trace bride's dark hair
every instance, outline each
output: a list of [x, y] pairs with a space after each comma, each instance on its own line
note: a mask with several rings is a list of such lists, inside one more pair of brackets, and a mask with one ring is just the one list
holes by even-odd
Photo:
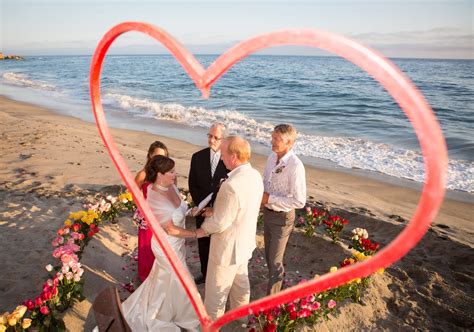
[[175, 162], [171, 158], [161, 155], [157, 155], [150, 159], [150, 161], [146, 164], [145, 169], [146, 176], [145, 180], [148, 182], [153, 183], [156, 181], [157, 175], [159, 173], [164, 174], [172, 170], [175, 166]]

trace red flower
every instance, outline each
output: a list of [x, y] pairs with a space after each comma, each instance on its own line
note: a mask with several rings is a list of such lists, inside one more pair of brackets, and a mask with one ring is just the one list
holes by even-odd
[[80, 224], [76, 223], [72, 226], [73, 231], [78, 232], [80, 229]]
[[64, 235], [64, 230], [65, 229], [61, 228], [57, 230], [57, 234], [60, 236]]
[[311, 315], [311, 311], [309, 309], [305, 308], [301, 310], [297, 313], [298, 318], [303, 318], [310, 317]]
[[271, 313], [267, 313], [266, 318], [269, 322], [272, 322], [274, 318]]
[[290, 319], [292, 320], [296, 320], [297, 318], [297, 312], [295, 311], [291, 311], [289, 314]]
[[80, 233], [78, 238], [79, 240], [83, 240], [85, 237], [86, 236], [82, 233]]
[[286, 310], [289, 313], [294, 312], [296, 311], [296, 307], [294, 303], [291, 303], [287, 305]]
[[47, 301], [51, 299], [52, 298], [52, 294], [51, 291], [47, 290], [42, 292], [41, 297], [44, 300], [42, 301]]
[[42, 297], [36, 297], [35, 302], [35, 303], [37, 306], [41, 306], [43, 303], [42, 299], [40, 298]]
[[42, 306], [40, 307], [40, 311], [43, 315], [47, 315], [49, 312], [49, 310], [47, 306]]
[[28, 310], [32, 311], [35, 307], [35, 303], [30, 299], [27, 300], [22, 303], [27, 307]]
[[342, 220], [342, 224], [345, 225], [348, 223], [348, 220], [347, 220], [343, 218]]
[[89, 239], [91, 237], [95, 234], [94, 231], [89, 231], [88, 234]]
[[270, 323], [265, 325], [263, 331], [266, 332], [275, 332], [277, 327], [274, 323]]

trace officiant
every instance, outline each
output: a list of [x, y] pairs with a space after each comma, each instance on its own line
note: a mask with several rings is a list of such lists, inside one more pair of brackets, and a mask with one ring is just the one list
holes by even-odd
[[[225, 133], [225, 126], [221, 123], [214, 123], [210, 128], [207, 135], [208, 141], [208, 147], [197, 152], [192, 155], [188, 183], [189, 190], [194, 203], [198, 205], [211, 193], [214, 193], [208, 205], [212, 207], [222, 180], [226, 178], [229, 171], [225, 166], [221, 158], [221, 153], [220, 149]], [[201, 266], [201, 275], [195, 278], [196, 284], [201, 284], [205, 282], [207, 270], [210, 242], [210, 237], [198, 238], [198, 247]], [[200, 228], [205, 218], [201, 216], [196, 216], [196, 229]]]

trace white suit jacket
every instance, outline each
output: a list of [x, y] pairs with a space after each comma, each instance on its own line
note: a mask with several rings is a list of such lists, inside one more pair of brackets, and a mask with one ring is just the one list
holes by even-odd
[[206, 218], [201, 227], [211, 236], [209, 262], [222, 266], [237, 265], [245, 263], [252, 257], [252, 253], [256, 246], [256, 230], [257, 222], [263, 191], [263, 182], [260, 173], [248, 163], [238, 167], [228, 174], [228, 179], [222, 183], [214, 204], [213, 216]]

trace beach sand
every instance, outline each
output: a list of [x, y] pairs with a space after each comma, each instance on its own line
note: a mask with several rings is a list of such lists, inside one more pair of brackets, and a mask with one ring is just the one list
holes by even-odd
[[[0, 240], [2, 246], [0, 256], [3, 266], [0, 282], [0, 311], [11, 311], [25, 299], [37, 297], [47, 276], [44, 266], [53, 262], [51, 240], [70, 212], [82, 209], [82, 204], [99, 192], [117, 193], [122, 182], [101, 140], [95, 125], [77, 119], [56, 114], [48, 110], [0, 97], [1, 154], [0, 167]], [[447, 330], [474, 330], [474, 310], [473, 195], [465, 195], [467, 202], [446, 199], [432, 226], [419, 244], [403, 259], [387, 269], [383, 275], [375, 275], [362, 304], [341, 304], [340, 314], [317, 327], [321, 330]], [[380, 242], [383, 247], [400, 233], [415, 211], [420, 195], [420, 191], [344, 172], [314, 168], [306, 166], [309, 203], [323, 207], [348, 219], [345, 236], [355, 227], [367, 228], [371, 239]], [[110, 283], [117, 286], [123, 299], [129, 294], [121, 285], [131, 282], [137, 285], [136, 268], [133, 253], [137, 243], [136, 230], [129, 215], [123, 214], [115, 224], [104, 223], [100, 233], [89, 243], [81, 259], [85, 267], [85, 300], [74, 305], [64, 316], [67, 328], [72, 331], [90, 330], [95, 322], [90, 307], [97, 293]], [[333, 245], [325, 235], [306, 239], [301, 230], [295, 230], [288, 245], [285, 260], [287, 276], [292, 282], [324, 273], [350, 254], [346, 245]], [[169, 148], [171, 157], [177, 162], [178, 187], [187, 188], [187, 177], [191, 154], [202, 147], [165, 137], [160, 137], [143, 132], [113, 129], [112, 132], [119, 148], [133, 173], [142, 168], [149, 143], [161, 139]], [[259, 230], [257, 236], [258, 246], [249, 267], [253, 299], [263, 297], [266, 281], [266, 269], [263, 265], [263, 232]], [[196, 240], [188, 241], [188, 264], [192, 273], [196, 274], [199, 269]], [[255, 168], [262, 172], [266, 160], [265, 156], [254, 155], [251, 160]], [[239, 330], [239, 324], [235, 323], [222, 330]], [[194, 227], [191, 218], [187, 225]]]

